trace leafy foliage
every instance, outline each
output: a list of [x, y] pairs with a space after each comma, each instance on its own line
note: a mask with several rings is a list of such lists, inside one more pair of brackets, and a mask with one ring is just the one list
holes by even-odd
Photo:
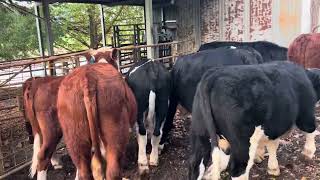
[[1, 6], [0, 7], [0, 59], [10, 59], [14, 58], [27, 57], [35, 53], [38, 47], [37, 34], [35, 23], [35, 19], [31, 16], [23, 15], [13, 11], [11, 11]]
[[[51, 20], [54, 37], [54, 42], [55, 52], [59, 51], [76, 51], [91, 48], [96, 48], [102, 46], [101, 24], [100, 13], [100, 6], [91, 4], [74, 4], [64, 3], [62, 4], [54, 4], [50, 5]], [[25, 14], [20, 11], [9, 9], [0, 1], [0, 60], [36, 56], [38, 55], [38, 44], [35, 20], [34, 16]], [[104, 7], [107, 39], [107, 44], [111, 44], [112, 26], [116, 24], [130, 24], [143, 23], [143, 7], [125, 6], [117, 6], [115, 7]], [[33, 8], [21, 6], [25, 10], [33, 13]], [[42, 22], [43, 32], [43, 37], [45, 37], [45, 30], [44, 22]]]

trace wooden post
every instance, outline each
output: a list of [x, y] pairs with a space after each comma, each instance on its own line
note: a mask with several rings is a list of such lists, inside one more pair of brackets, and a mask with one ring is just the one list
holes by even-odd
[[[152, 0], [145, 0], [145, 11], [146, 29], [147, 41], [147, 45], [149, 45], [154, 44], [153, 35], [152, 36], [153, 28], [153, 15]], [[152, 48], [150, 47], [148, 47], [147, 50], [147, 57], [150, 59], [154, 59], [154, 52]]]
[[[54, 55], [53, 44], [53, 36], [51, 27], [50, 14], [49, 7], [49, 3], [46, 1], [42, 1], [43, 7], [43, 12], [45, 20], [46, 28], [46, 32], [47, 39], [46, 37], [47, 43], [48, 55], [50, 56]], [[49, 63], [50, 75], [53, 76], [51, 75], [56, 75], [55, 69], [54, 67], [54, 63], [52, 62]]]
[[[44, 57], [45, 53], [44, 55], [43, 40], [42, 33], [42, 29], [40, 21], [40, 15], [39, 4], [35, 3], [34, 5], [35, 15], [37, 16], [36, 19], [37, 34], [38, 38], [39, 53], [41, 57]], [[45, 61], [43, 64], [44, 69], [43, 74], [45, 76], [47, 76], [46, 65]]]

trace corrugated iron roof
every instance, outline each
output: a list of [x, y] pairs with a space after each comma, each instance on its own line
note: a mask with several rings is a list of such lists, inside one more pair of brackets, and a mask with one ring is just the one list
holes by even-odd
[[[46, 0], [47, 2], [52, 3], [85, 3], [98, 4], [102, 4], [110, 6], [119, 5], [144, 5], [145, 1], [146, 0]], [[156, 5], [166, 5], [170, 3], [174, 4], [174, 0], [153, 0], [153, 4]], [[30, 1], [41, 2], [44, 0], [17, 0], [20, 1]]]

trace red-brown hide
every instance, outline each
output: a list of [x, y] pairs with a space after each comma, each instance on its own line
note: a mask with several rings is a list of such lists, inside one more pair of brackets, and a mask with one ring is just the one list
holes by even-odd
[[288, 56], [289, 60], [301, 65], [305, 67], [306, 68], [320, 68], [320, 33], [312, 33], [308, 34], [302, 34], [295, 39], [290, 45], [288, 51]]
[[125, 148], [129, 139], [129, 128], [133, 126], [136, 120], [137, 107], [134, 95], [119, 72], [112, 65], [104, 63], [98, 63], [89, 65], [81, 66], [65, 77], [61, 83], [58, 94], [58, 99], [57, 103], [59, 120], [63, 131], [64, 139], [73, 162], [78, 170], [79, 179], [92, 179], [93, 177], [90, 165], [91, 159], [95, 157], [101, 164], [101, 155], [100, 148], [104, 145], [106, 152], [106, 159], [107, 163], [106, 178], [108, 180], [120, 178], [120, 162], [125, 152]]
[[37, 170], [39, 171], [47, 169], [52, 155], [55, 150], [57, 145], [62, 137], [62, 132], [60, 127], [58, 123], [57, 114], [56, 104], [58, 89], [60, 83], [63, 77], [37, 77], [33, 78], [29, 78], [23, 85], [24, 109], [25, 117], [27, 121], [31, 124], [32, 130], [33, 135], [39, 134], [41, 142], [41, 146], [40, 150], [38, 154], [38, 163]]

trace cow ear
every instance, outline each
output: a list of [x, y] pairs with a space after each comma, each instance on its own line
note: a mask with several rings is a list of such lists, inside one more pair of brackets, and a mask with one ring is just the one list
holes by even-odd
[[112, 60], [116, 60], [118, 51], [116, 48], [113, 48], [110, 54]]

